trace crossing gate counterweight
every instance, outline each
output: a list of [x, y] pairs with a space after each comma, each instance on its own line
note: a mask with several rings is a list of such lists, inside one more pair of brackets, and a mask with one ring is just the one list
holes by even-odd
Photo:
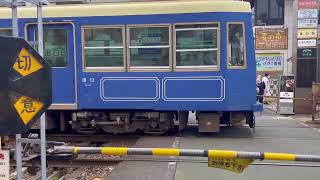
[[34, 123], [47, 109], [50, 105], [52, 101], [51, 67], [24, 39], [20, 38], [8, 37], [0, 36], [0, 113], [0, 135], [17, 134], [26, 132]]

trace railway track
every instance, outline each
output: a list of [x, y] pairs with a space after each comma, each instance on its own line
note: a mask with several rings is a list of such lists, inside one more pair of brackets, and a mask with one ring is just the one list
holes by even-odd
[[[114, 159], [102, 160], [108, 157], [101, 155], [82, 155], [78, 157], [73, 157], [72, 155], [60, 154], [52, 154], [51, 148], [47, 150], [47, 168], [48, 176], [56, 177], [52, 179], [87, 179], [87, 177], [102, 177], [106, 176], [106, 172], [110, 173], [113, 168], [122, 161]], [[63, 142], [67, 145], [82, 146], [89, 146], [93, 147], [106, 146], [123, 146], [130, 147], [134, 145], [143, 135], [119, 135], [97, 134], [75, 134], [67, 133], [69, 134], [47, 133], [47, 142]], [[29, 180], [34, 180], [41, 175], [40, 170], [40, 156], [37, 154], [32, 154], [38, 151], [31, 148], [26, 154], [30, 156], [28, 157], [35, 156], [32, 159], [23, 163], [23, 167], [25, 168], [24, 175], [25, 179]], [[13, 170], [15, 166], [15, 162], [13, 159], [10, 164]], [[15, 172], [12, 172], [11, 180], [16, 178]], [[28, 133], [22, 136], [24, 137], [28, 137]], [[36, 145], [32, 148], [38, 148]]]
[[100, 143], [110, 143], [125, 142], [129, 145], [134, 143], [140, 138], [144, 136], [140, 135], [121, 135], [95, 134], [91, 135], [93, 134], [47, 134], [46, 136], [48, 141], [52, 141], [71, 142], [81, 142]]
[[[144, 162], [169, 162], [167, 163], [173, 162], [196, 163], [208, 163], [208, 162], [207, 158], [195, 158], [177, 157], [173, 158], [161, 157], [156, 158], [154, 157], [117, 157], [119, 158], [110, 157], [108, 158], [99, 159], [91, 158], [77, 158], [72, 160], [66, 161], [68, 160], [49, 160], [48, 163], [48, 167], [51, 168], [72, 168], [89, 167], [112, 166], [113, 166], [121, 162], [128, 161], [135, 162], [139, 161]], [[252, 164], [252, 165], [263, 166], [287, 166], [308, 167], [320, 167], [320, 163], [283, 163], [261, 162], [257, 162]], [[40, 167], [40, 161], [36, 161], [32, 163], [27, 163], [23, 165], [26, 167], [30, 167], [34, 166], [36, 167]]]

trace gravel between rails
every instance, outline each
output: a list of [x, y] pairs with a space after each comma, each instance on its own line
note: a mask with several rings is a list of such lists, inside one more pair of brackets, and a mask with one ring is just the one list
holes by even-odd
[[[67, 145], [80, 146], [85, 147], [83, 146], [94, 147], [105, 146], [126, 147], [130, 147], [134, 145], [141, 136], [137, 135], [133, 136], [131, 135], [125, 136], [127, 135], [92, 135], [90, 136], [86, 134], [83, 135], [79, 134], [69, 135], [65, 135], [65, 136], [61, 134], [57, 135], [52, 135], [48, 134], [47, 140], [53, 140], [65, 142]], [[47, 176], [51, 176], [50, 179], [55, 180], [91, 180], [95, 178], [103, 178], [107, 176], [116, 167], [119, 162], [114, 162], [107, 165], [102, 165], [91, 167], [85, 167], [74, 168], [70, 167], [60, 168], [56, 168], [48, 167], [47, 170], [48, 173]], [[40, 168], [35, 169], [35, 175], [33, 175], [28, 172], [29, 168], [27, 167], [23, 167], [25, 168], [23, 176], [25, 180], [34, 180], [39, 178]], [[115, 156], [111, 156], [96, 154], [92, 154], [90, 155], [80, 155], [79, 158], [88, 159], [102, 159], [118, 158]], [[15, 136], [11, 136], [7, 144], [8, 149], [15, 149]], [[17, 171], [11, 166], [10, 172], [13, 174]], [[57, 173], [58, 170], [61, 173]]]

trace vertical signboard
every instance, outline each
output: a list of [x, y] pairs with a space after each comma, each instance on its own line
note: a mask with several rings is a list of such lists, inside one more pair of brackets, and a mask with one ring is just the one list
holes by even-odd
[[280, 85], [279, 83], [280, 88], [279, 107], [279, 114], [294, 114], [294, 110], [293, 106], [294, 104], [294, 95], [295, 79], [293, 75], [281, 75], [280, 78]]
[[318, 12], [319, 14], [318, 5], [318, 0], [298, 0], [298, 16], [297, 23], [298, 21], [297, 38], [297, 46], [298, 44], [297, 51], [297, 87], [301, 87], [306, 88], [310, 86], [312, 81], [316, 78], [314, 76], [317, 72], [317, 52], [319, 31], [318, 30]]
[[0, 180], [8, 180], [9, 178], [9, 151], [5, 151], [1, 150], [3, 151], [0, 150]]

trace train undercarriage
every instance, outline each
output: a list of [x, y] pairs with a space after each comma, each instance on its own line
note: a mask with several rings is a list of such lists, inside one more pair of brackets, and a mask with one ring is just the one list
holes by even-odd
[[59, 129], [59, 131], [65, 131], [69, 129], [72, 129], [80, 133], [91, 133], [102, 132], [115, 134], [126, 133], [133, 133], [137, 131], [142, 131], [148, 134], [162, 134], [167, 132], [179, 130], [180, 131], [186, 128], [188, 124], [198, 125], [198, 132], [220, 132], [220, 125], [234, 126], [239, 127], [248, 124], [250, 128], [254, 128], [255, 124], [255, 118], [253, 112], [248, 111], [244, 112], [196, 112], [192, 114], [188, 111], [111, 111], [79, 111], [75, 112], [71, 111], [49, 111], [47, 114], [47, 129]]

